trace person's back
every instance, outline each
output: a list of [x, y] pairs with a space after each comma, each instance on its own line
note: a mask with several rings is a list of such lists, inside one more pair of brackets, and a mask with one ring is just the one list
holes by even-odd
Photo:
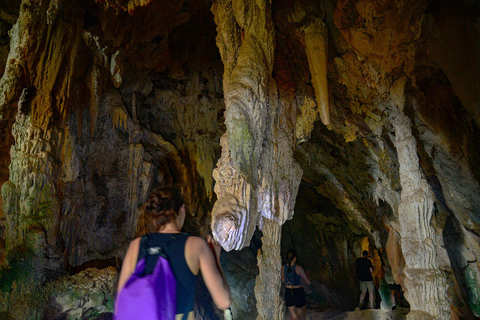
[[374, 272], [373, 264], [368, 258], [368, 251], [364, 250], [362, 253], [362, 257], [358, 258], [355, 262], [354, 270], [358, 277], [361, 294], [360, 295], [359, 304], [357, 307], [358, 311], [361, 307], [367, 291], [369, 292], [369, 298], [370, 308], [374, 308], [374, 286], [372, 273]]
[[373, 266], [371, 262], [368, 258], [365, 257], [361, 257], [356, 260], [355, 266], [358, 277], [359, 280], [364, 281], [373, 281], [373, 277], [371, 272], [370, 270]]
[[298, 265], [294, 264], [290, 266], [286, 263], [283, 267], [283, 271], [285, 276], [285, 283], [290, 286], [297, 286], [301, 285], [301, 277], [297, 272], [297, 266]]
[[[145, 215], [150, 231], [149, 235], [160, 246], [165, 243], [165, 254], [176, 280], [176, 319], [194, 319], [193, 307], [195, 298], [195, 285], [198, 272], [201, 271], [205, 283], [215, 303], [219, 309], [227, 309], [231, 304], [229, 288], [220, 265], [220, 254], [221, 248], [210, 235], [206, 241], [202, 238], [181, 233], [180, 230], [184, 223], [185, 213], [183, 198], [178, 195], [172, 195], [172, 191], [168, 188], [159, 190], [151, 194], [145, 205]], [[131, 242], [122, 266], [117, 292], [120, 293], [128, 280], [135, 270], [138, 261], [142, 258], [141, 245], [141, 238], [137, 238]], [[165, 297], [156, 297], [160, 299]]]
[[148, 248], [157, 247], [165, 248], [164, 251], [166, 258], [169, 263], [176, 281], [176, 314], [188, 314], [193, 310], [195, 298], [195, 291], [191, 289], [195, 287], [197, 279], [197, 274], [192, 273], [186, 261], [185, 254], [185, 246], [189, 235], [185, 233], [158, 233], [148, 233], [149, 243], [143, 248], [141, 239], [141, 243], [137, 263], [147, 255]]

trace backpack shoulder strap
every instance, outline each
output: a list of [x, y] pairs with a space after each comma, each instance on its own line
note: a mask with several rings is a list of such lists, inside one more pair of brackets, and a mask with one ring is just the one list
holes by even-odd
[[147, 234], [142, 236], [140, 245], [139, 260], [144, 257], [145, 261], [145, 267], [143, 275], [152, 274], [154, 270], [159, 257], [161, 257], [168, 260], [165, 254], [165, 251], [172, 242], [176, 240], [176, 237], [171, 237], [167, 240], [162, 243], [159, 243], [152, 234]]
[[284, 277], [284, 281], [286, 285], [291, 285], [291, 284], [288, 279], [287, 276], [288, 263], [287, 265], [286, 263], [283, 267]]

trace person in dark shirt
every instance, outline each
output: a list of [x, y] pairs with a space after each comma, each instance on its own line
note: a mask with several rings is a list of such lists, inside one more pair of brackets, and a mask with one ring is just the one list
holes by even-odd
[[374, 287], [373, 278], [372, 274], [374, 270], [372, 263], [368, 258], [368, 251], [364, 250], [362, 253], [362, 257], [356, 260], [354, 270], [358, 277], [361, 292], [358, 306], [355, 310], [360, 310], [364, 300], [367, 291], [368, 289], [369, 295], [369, 302], [370, 308], [374, 308]]
[[301, 284], [301, 279], [303, 279], [307, 285], [311, 285], [311, 281], [307, 276], [303, 268], [297, 264], [297, 252], [293, 249], [289, 249], [287, 252], [287, 257], [288, 263], [283, 266], [281, 275], [281, 279], [285, 284], [285, 303], [291, 315], [292, 320], [306, 320], [306, 303], [304, 289]]

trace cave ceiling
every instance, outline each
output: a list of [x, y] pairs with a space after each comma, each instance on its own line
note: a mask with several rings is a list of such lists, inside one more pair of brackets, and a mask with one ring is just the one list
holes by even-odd
[[[468, 90], [477, 79], [478, 68], [466, 65], [468, 61], [476, 61], [462, 56], [473, 55], [478, 49], [478, 43], [470, 39], [475, 36], [465, 25], [475, 17], [469, 8], [477, 7], [468, 1], [454, 8], [458, 15], [447, 15], [445, 11], [454, 4], [442, 6], [424, 1], [405, 1], [400, 4], [369, 1], [316, 2], [300, 1], [289, 3], [272, 3], [277, 31], [275, 54], [274, 76], [282, 98], [297, 106], [297, 116], [303, 116], [301, 107], [316, 100], [308, 66], [301, 26], [314, 17], [323, 18], [328, 28], [328, 81], [332, 122], [326, 131], [316, 120], [314, 138], [298, 137], [298, 141], [309, 140], [305, 146], [299, 143], [296, 152], [306, 172], [303, 179], [314, 187], [327, 177], [305, 164], [308, 147], [330, 154], [328, 158], [318, 154], [323, 168], [331, 168], [336, 164], [334, 176], [343, 180], [341, 184], [352, 189], [345, 191], [363, 212], [371, 212], [370, 204], [361, 202], [373, 198], [367, 187], [374, 178], [368, 175], [372, 155], [381, 159], [380, 170], [388, 176], [395, 191], [400, 190], [388, 124], [384, 121], [389, 87], [406, 73], [410, 78], [411, 92], [422, 99], [418, 112], [431, 128], [442, 137], [452, 155], [464, 156], [477, 180], [479, 175], [476, 144], [464, 140], [479, 124], [478, 109], [475, 105], [477, 90]], [[75, 82], [62, 99], [93, 99], [89, 81], [94, 67], [100, 65], [99, 71], [103, 77], [97, 86], [118, 88], [124, 101], [131, 100], [135, 91], [139, 118], [172, 143], [181, 136], [188, 139], [198, 132], [217, 144], [224, 129], [221, 108], [217, 112], [217, 128], [206, 128], [211, 122], [195, 123], [195, 130], [171, 120], [168, 115], [157, 110], [165, 105], [155, 99], [155, 88], [175, 88], [180, 96], [189, 91], [188, 75], [201, 65], [215, 72], [221, 72], [221, 63], [215, 43], [215, 28], [210, 11], [211, 3], [200, 1], [106, 1], [91, 1], [87, 4], [74, 2], [63, 5], [62, 15], [55, 17], [70, 28], [80, 28], [71, 32], [85, 38], [75, 47], [69, 47], [65, 39], [60, 39], [50, 54], [77, 55], [80, 67], [75, 67]], [[9, 90], [2, 90], [4, 96], [2, 107], [2, 177], [7, 174], [8, 150], [13, 141], [9, 131], [13, 122], [20, 85], [5, 81], [4, 85], [15, 85]], [[51, 122], [60, 123], [70, 112], [84, 112], [95, 108], [95, 101], [84, 101], [66, 106], [54, 101], [49, 106], [41, 105], [36, 116], [39, 125], [47, 127]], [[9, 37], [7, 33], [19, 15], [19, 1], [10, 1], [1, 7], [2, 27], [1, 65], [3, 74], [8, 59]], [[33, 85], [42, 70], [37, 54], [26, 57], [22, 69], [28, 79], [20, 78], [24, 85]], [[48, 84], [37, 85], [35, 90], [53, 90], [52, 96], [64, 94], [60, 67], [60, 74]], [[454, 116], [454, 121], [473, 121], [471, 132], [464, 126], [453, 126], [443, 114]], [[460, 50], [448, 49], [438, 50], [450, 39]], [[216, 87], [217, 92], [207, 92], [215, 99], [221, 100], [222, 88]], [[433, 170], [428, 159], [422, 159], [426, 166]], [[385, 141], [380, 152], [377, 139]], [[455, 82], [460, 72], [466, 76]], [[348, 176], [340, 177], [341, 172], [348, 172]], [[455, 32], [466, 35], [455, 38]], [[46, 49], [38, 46], [36, 53]], [[52, 3], [49, 10], [55, 9]]]

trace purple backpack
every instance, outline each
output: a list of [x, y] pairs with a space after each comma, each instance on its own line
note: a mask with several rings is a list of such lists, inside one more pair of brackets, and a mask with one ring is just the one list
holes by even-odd
[[166, 247], [175, 239], [172, 239], [166, 243], [159, 243], [158, 239], [149, 234], [141, 238], [139, 258], [134, 272], [128, 280], [123, 288], [117, 296], [116, 307], [114, 319], [119, 320], [130, 320], [134, 319], [151, 320], [174, 320], [176, 313], [176, 280], [164, 252]]

